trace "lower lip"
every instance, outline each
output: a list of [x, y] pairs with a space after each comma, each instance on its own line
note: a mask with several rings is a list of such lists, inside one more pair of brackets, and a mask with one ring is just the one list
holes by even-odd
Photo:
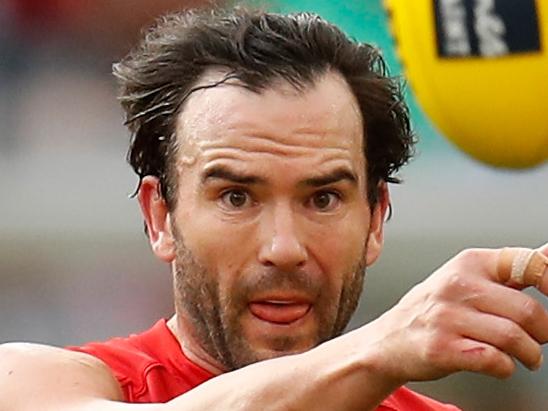
[[266, 322], [277, 325], [290, 325], [302, 319], [307, 315], [311, 308], [311, 304], [283, 304], [261, 303], [252, 303], [248, 305], [252, 314], [259, 319]]

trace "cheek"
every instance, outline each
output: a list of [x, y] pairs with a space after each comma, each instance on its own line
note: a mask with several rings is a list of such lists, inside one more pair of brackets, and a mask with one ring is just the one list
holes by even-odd
[[188, 213], [184, 223], [180, 225], [179, 229], [186, 245], [192, 252], [197, 261], [211, 272], [217, 275], [219, 283], [224, 282], [235, 276], [249, 258], [251, 250], [253, 234], [249, 228], [242, 224], [235, 224], [219, 219], [217, 215], [203, 208], [196, 208], [192, 213]]
[[327, 272], [344, 274], [352, 271], [362, 260], [365, 254], [365, 247], [368, 234], [369, 220], [357, 216], [353, 218], [349, 216], [350, 217], [331, 225], [324, 225], [316, 240], [312, 242], [313, 252], [316, 257]]

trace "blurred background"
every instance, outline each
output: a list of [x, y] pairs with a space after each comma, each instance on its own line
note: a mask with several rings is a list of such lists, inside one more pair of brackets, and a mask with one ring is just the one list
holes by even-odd
[[[116, 90], [110, 64], [123, 56], [137, 40], [140, 29], [164, 11], [206, 5], [202, 0], [1, 0], [0, 5], [0, 342], [24, 340], [58, 345], [77, 344], [146, 329], [160, 317], [172, 314], [171, 280], [169, 268], [154, 259], [144, 235], [137, 201], [129, 198], [137, 181], [124, 159], [129, 136], [122, 124], [122, 113], [115, 99]], [[486, 167], [458, 151], [432, 128], [408, 91], [415, 128], [420, 138], [418, 158], [400, 173], [406, 183], [391, 188], [395, 214], [387, 226], [385, 253], [368, 274], [362, 303], [351, 327], [367, 322], [393, 305], [406, 291], [459, 251], [467, 247], [538, 246], [548, 241], [548, 164], [519, 172]], [[414, 384], [412, 388], [469, 410], [499, 411], [548, 410], [548, 364], [533, 374], [520, 367], [516, 375], [505, 381], [464, 373], [431, 383]], [[314, 10], [356, 38], [374, 43], [382, 49], [395, 76], [401, 72], [380, 0], [335, 2], [327, 0], [275, 0], [265, 6], [276, 11]]]

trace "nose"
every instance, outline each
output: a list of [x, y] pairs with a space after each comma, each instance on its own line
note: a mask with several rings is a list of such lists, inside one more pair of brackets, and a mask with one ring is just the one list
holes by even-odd
[[296, 216], [289, 205], [279, 205], [273, 207], [270, 213], [266, 213], [261, 224], [261, 231], [262, 241], [258, 256], [260, 263], [266, 266], [271, 266], [283, 271], [291, 271], [301, 267], [306, 263], [308, 257], [306, 248], [300, 238], [296, 221]]

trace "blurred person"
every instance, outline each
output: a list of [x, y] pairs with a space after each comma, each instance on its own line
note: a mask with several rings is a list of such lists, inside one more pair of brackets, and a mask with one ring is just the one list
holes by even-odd
[[[113, 60], [125, 55], [138, 38], [142, 27], [150, 25], [157, 16], [170, 11], [199, 7], [203, 8], [214, 7], [222, 2], [213, 0], [160, 0], [152, 2], [145, 0], [105, 0], [83, 1], [61, 0], [7, 0], [0, 3], [0, 82], [0, 122], [3, 126], [3, 131], [0, 135], [0, 156], [5, 161], [12, 161], [15, 155], [30, 153], [39, 157], [44, 148], [53, 147], [52, 138], [57, 149], [73, 142], [88, 147], [111, 150], [112, 146], [109, 142], [112, 129], [118, 130], [118, 124], [105, 121], [101, 124], [92, 124], [95, 111], [101, 117], [103, 110], [117, 115], [113, 107], [111, 79], [107, 77]], [[86, 137], [78, 132], [85, 123]], [[76, 133], [71, 127], [75, 123]], [[80, 136], [80, 140], [75, 140], [74, 136]]]
[[108, 57], [123, 55], [136, 40], [142, 27], [149, 26], [157, 16], [170, 12], [186, 9], [200, 7], [204, 8], [215, 7], [222, 4], [222, 0], [157, 0], [153, 2], [146, 0], [102, 0], [84, 1], [62, 0], [7, 0], [7, 5], [11, 11], [20, 31], [40, 42], [49, 37], [59, 37], [67, 41], [75, 42], [86, 48], [88, 52], [92, 48], [95, 54], [103, 54]]
[[[374, 47], [349, 40], [338, 28], [311, 14], [280, 15], [239, 10], [228, 12], [174, 14], [163, 19], [128, 57], [115, 66], [132, 141], [127, 158], [140, 179], [138, 196], [153, 254], [172, 266], [176, 314], [140, 334], [66, 349], [28, 344], [7, 344], [0, 347], [0, 410], [15, 410], [257, 410], [456, 410], [454, 406], [443, 404], [404, 388], [406, 382], [432, 380], [463, 370], [504, 378], [514, 373], [516, 359], [532, 370], [542, 364], [541, 345], [548, 341], [548, 313], [536, 299], [521, 292], [514, 260], [509, 279], [501, 274], [503, 250], [476, 249], [464, 251], [446, 263], [379, 318], [351, 332], [342, 334], [358, 303], [366, 268], [377, 260], [383, 247], [383, 227], [390, 204], [388, 183], [398, 182], [395, 173], [412, 157], [414, 140], [399, 83], [387, 75], [382, 57]], [[548, 295], [547, 246], [525, 252], [541, 261], [538, 289]]]

